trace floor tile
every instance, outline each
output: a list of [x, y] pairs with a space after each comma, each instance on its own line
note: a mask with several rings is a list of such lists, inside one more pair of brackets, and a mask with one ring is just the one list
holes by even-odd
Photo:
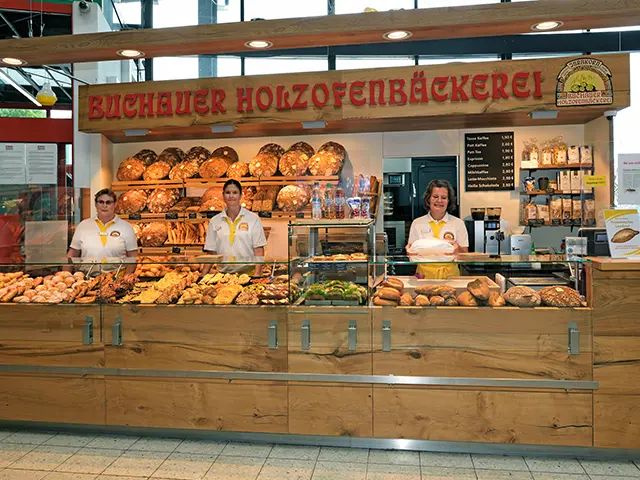
[[584, 474], [566, 473], [560, 473], [538, 472], [531, 472], [535, 480], [590, 480], [588, 475]]
[[367, 465], [363, 463], [352, 463], [336, 462], [318, 461], [313, 472], [312, 480], [366, 480]]
[[20, 431], [22, 432], [17, 432], [5, 438], [2, 442], [15, 443], [32, 444], [39, 445], [43, 443], [51, 438], [55, 435], [55, 432], [32, 432]]
[[269, 458], [290, 459], [308, 461], [316, 461], [319, 455], [320, 447], [312, 446], [277, 445], [275, 445], [269, 454]]
[[33, 470], [46, 470], [50, 471], [54, 470], [79, 450], [77, 447], [40, 446], [39, 446], [12, 464], [10, 468]]
[[478, 480], [533, 480], [533, 477], [531, 473], [527, 471], [515, 471], [497, 470], [493, 469], [489, 470], [482, 470], [476, 469], [476, 473]]
[[255, 480], [260, 472], [265, 462], [265, 458], [251, 457], [243, 457], [219, 456], [203, 480]]
[[164, 452], [172, 452], [182, 443], [183, 439], [165, 438], [160, 438], [146, 437], [140, 439], [129, 448], [130, 450]]
[[78, 435], [61, 433], [57, 435], [44, 442], [44, 445], [65, 446], [74, 447], [84, 447], [94, 439], [96, 438], [96, 435]]
[[9, 467], [13, 463], [21, 458], [38, 446], [34, 445], [20, 444], [0, 443], [0, 469], [2, 468]]
[[173, 479], [198, 480], [202, 479], [216, 460], [217, 455], [204, 455], [177, 453], [172, 453], [152, 476], [152, 478]]
[[121, 449], [125, 450], [129, 448], [138, 441], [141, 437], [131, 436], [109, 435], [100, 435], [86, 445], [87, 447], [92, 448]]
[[640, 477], [640, 470], [633, 462], [627, 461], [609, 461], [587, 460], [579, 460], [583, 467], [589, 475], [614, 475]]
[[64, 472], [100, 474], [125, 452], [124, 450], [87, 448], [83, 448], [62, 464], [56, 468], [56, 471]]
[[473, 469], [474, 467], [471, 459], [471, 455], [467, 454], [430, 452], [420, 452], [421, 467], [441, 467], [458, 468]]
[[382, 450], [370, 450], [369, 459], [369, 463], [391, 465], [411, 465], [420, 466], [420, 460], [419, 453], [414, 451], [404, 451]]
[[112, 475], [103, 475], [105, 474], [97, 476], [95, 480], [141, 480], [141, 478], [145, 478], [147, 477], [120, 476], [119, 474], [118, 476]]
[[0, 472], [0, 480], [40, 480], [44, 478], [49, 472], [44, 471], [24, 470], [5, 469]]
[[207, 455], [217, 455], [221, 453], [228, 442], [223, 442], [203, 440], [185, 440], [175, 449], [174, 453], [187, 453]]
[[95, 480], [98, 475], [92, 474], [77, 473], [57, 472], [53, 472], [46, 475], [43, 480]]
[[632, 476], [608, 475], [594, 475], [593, 474], [589, 475], [589, 480], [633, 480], [637, 478], [638, 477]]
[[566, 473], [579, 474], [585, 474], [584, 470], [577, 459], [563, 458], [533, 457], [525, 457], [525, 461], [527, 465], [532, 472]]
[[16, 433], [15, 430], [0, 430], [0, 441], [1, 441], [15, 433]]
[[397, 465], [369, 464], [367, 470], [367, 480], [421, 480], [420, 466]]
[[127, 451], [105, 470], [103, 474], [111, 475], [134, 476], [151, 476], [170, 454], [165, 452]]
[[355, 463], [368, 463], [369, 449], [334, 447], [322, 447], [318, 459], [320, 461], [336, 462]]
[[274, 446], [270, 444], [260, 444], [238, 443], [228, 443], [222, 451], [221, 455], [237, 456], [258, 457], [266, 458]]
[[471, 469], [435, 467], [423, 467], [421, 468], [422, 474], [422, 480], [476, 480], [476, 475], [475, 470]]
[[307, 461], [270, 458], [268, 458], [258, 476], [258, 480], [310, 480], [312, 476], [315, 464], [315, 461]]
[[491, 469], [507, 471], [530, 471], [523, 457], [515, 456], [487, 455], [477, 455], [473, 454], [472, 458], [475, 469]]

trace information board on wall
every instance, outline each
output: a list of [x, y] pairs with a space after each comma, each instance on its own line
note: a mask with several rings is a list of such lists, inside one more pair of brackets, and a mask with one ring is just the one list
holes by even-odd
[[5, 185], [22, 185], [26, 183], [26, 144], [18, 144], [0, 143], [0, 163], [1, 169], [0, 180], [0, 184]]
[[479, 133], [465, 134], [465, 167], [466, 191], [514, 190], [515, 186], [514, 137], [514, 132], [493, 132], [491, 133]]
[[58, 183], [57, 182], [58, 144], [26, 144], [26, 183], [31, 184], [42, 184], [49, 185]]

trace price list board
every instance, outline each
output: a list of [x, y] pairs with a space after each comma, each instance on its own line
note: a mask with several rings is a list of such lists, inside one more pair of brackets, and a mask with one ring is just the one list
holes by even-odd
[[466, 191], [514, 190], [515, 186], [514, 137], [514, 132], [493, 132], [491, 133], [481, 133], [465, 134], [465, 151], [466, 167], [465, 171], [466, 185]]

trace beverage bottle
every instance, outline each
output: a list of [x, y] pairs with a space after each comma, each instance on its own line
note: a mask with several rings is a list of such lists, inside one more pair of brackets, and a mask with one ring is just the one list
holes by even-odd
[[341, 182], [339, 182], [335, 193], [335, 219], [344, 219], [346, 214], [346, 203], [345, 194]]
[[322, 196], [320, 190], [319, 182], [315, 182], [314, 185], [312, 195], [312, 220], [319, 220], [323, 217], [322, 206]]
[[334, 201], [333, 193], [332, 184], [327, 184], [324, 195], [323, 218], [327, 219], [331, 219], [335, 218]]

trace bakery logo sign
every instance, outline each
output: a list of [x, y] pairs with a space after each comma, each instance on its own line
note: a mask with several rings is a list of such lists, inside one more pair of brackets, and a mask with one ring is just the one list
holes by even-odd
[[411, 78], [377, 79], [367, 81], [303, 83], [284, 85], [267, 85], [237, 88], [232, 93], [222, 88], [99, 95], [88, 95], [88, 120], [150, 117], [224, 115], [230, 108], [241, 114], [258, 114], [269, 111], [290, 111], [329, 107], [342, 108], [345, 104], [360, 108], [386, 106], [392, 107], [433, 103], [461, 103], [473, 101], [492, 102], [509, 99], [542, 98], [542, 71], [525, 71], [505, 73], [491, 73], [471, 75], [427, 77], [424, 71], [415, 71]]
[[567, 63], [557, 77], [556, 102], [557, 107], [578, 106], [607, 105], [613, 104], [613, 97], [612, 74], [610, 70], [602, 61], [592, 58], [580, 58]]

